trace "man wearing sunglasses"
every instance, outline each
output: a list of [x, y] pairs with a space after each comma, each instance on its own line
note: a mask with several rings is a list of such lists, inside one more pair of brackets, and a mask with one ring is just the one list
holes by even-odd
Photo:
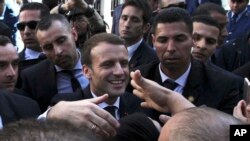
[[[46, 5], [40, 3], [33, 2], [25, 4], [21, 7], [18, 22], [16, 26], [19, 31], [21, 35], [22, 40], [24, 44], [24, 48], [22, 52], [19, 53], [19, 57], [20, 61], [19, 66], [19, 70], [20, 72], [24, 69], [33, 65], [39, 62], [45, 58], [42, 52], [36, 37], [35, 34], [35, 29], [38, 22], [43, 17], [47, 15], [49, 15], [49, 10]], [[20, 88], [21, 87], [21, 83], [20, 78], [17, 83], [16, 87]]]

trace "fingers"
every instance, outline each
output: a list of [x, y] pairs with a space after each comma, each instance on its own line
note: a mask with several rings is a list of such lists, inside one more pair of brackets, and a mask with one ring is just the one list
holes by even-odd
[[145, 96], [144, 93], [143, 93], [136, 89], [134, 89], [133, 92], [133, 94], [140, 98], [145, 100]]
[[[96, 126], [101, 129], [100, 130], [99, 134], [101, 134], [107, 137], [111, 137], [115, 135], [116, 134], [116, 130], [119, 126], [119, 124], [117, 120], [110, 114], [104, 110], [102, 109], [97, 109], [93, 112], [95, 113], [91, 119], [90, 119], [92, 123], [96, 125]], [[103, 133], [100, 133], [101, 132]]]
[[88, 99], [86, 99], [90, 102], [97, 104], [101, 103], [107, 100], [108, 96], [108, 94], [104, 94], [104, 95], [94, 98]]
[[240, 100], [236, 106], [235, 105], [233, 115], [236, 117], [243, 117], [243, 113], [242, 108], [243, 110], [242, 106], [243, 108], [245, 104], [244, 105], [244, 100]]
[[159, 118], [160, 121], [165, 124], [171, 117], [166, 115], [160, 115]]
[[139, 87], [144, 85], [143, 84], [144, 80], [142, 79], [144, 79], [141, 75], [140, 71], [138, 70], [135, 71], [130, 73], [130, 75], [132, 79], [134, 82], [135, 83], [131, 84], [134, 88], [133, 84], [137, 84], [135, 86]]
[[242, 101], [239, 101], [236, 107], [234, 107], [233, 116], [237, 118], [243, 122], [247, 122], [247, 119], [245, 113], [246, 104], [244, 100], [240, 100]]

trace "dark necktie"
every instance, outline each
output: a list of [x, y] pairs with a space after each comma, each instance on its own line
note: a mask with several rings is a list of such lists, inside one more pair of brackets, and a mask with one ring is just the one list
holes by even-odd
[[164, 81], [163, 86], [171, 90], [173, 90], [179, 85], [177, 83], [169, 79], [168, 79]]
[[234, 14], [232, 18], [232, 22], [235, 23], [237, 22], [238, 14]]
[[115, 109], [117, 108], [114, 106], [108, 106], [104, 108], [107, 112], [109, 112], [112, 116], [116, 118]]
[[65, 70], [61, 71], [61, 72], [68, 75], [69, 77], [70, 75], [71, 84], [73, 92], [75, 92], [78, 88], [81, 89], [81, 86], [78, 80], [76, 79], [78, 78], [75, 78], [73, 70]]

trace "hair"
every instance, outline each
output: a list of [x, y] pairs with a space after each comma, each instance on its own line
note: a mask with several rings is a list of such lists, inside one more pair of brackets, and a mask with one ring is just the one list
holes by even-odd
[[188, 12], [185, 10], [181, 8], [176, 7], [172, 7], [170, 8], [164, 9], [156, 15], [155, 19], [152, 26], [153, 32], [154, 33], [155, 33], [157, 25], [160, 23], [168, 23], [183, 22], [185, 23], [191, 35], [193, 30], [192, 20]]
[[169, 140], [172, 141], [184, 141], [182, 140], [191, 141], [219, 141], [217, 140], [224, 141], [228, 141], [229, 139], [229, 131], [230, 125], [235, 124], [243, 124], [243, 123], [234, 117], [230, 115], [214, 109], [207, 107], [194, 107], [196, 108], [191, 108], [176, 114], [171, 118], [178, 116], [181, 118], [177, 124], [171, 128], [172, 131], [169, 136]]
[[0, 36], [0, 46], [4, 46], [9, 43], [11, 43], [12, 45], [12, 43], [9, 37], [1, 35]]
[[205, 3], [196, 8], [196, 9], [193, 14], [193, 16], [202, 15], [211, 15], [212, 12], [217, 12], [221, 14], [226, 15], [226, 13], [225, 9], [221, 6], [220, 5], [208, 2], [209, 3]]
[[124, 8], [128, 6], [132, 6], [138, 8], [143, 11], [143, 18], [142, 16], [144, 24], [149, 23], [150, 19], [151, 19], [152, 11], [150, 6], [148, 2], [149, 1], [143, 0], [128, 0], [123, 4], [122, 8], [122, 12]]
[[58, 14], [52, 14], [48, 15], [45, 17], [40, 20], [42, 21], [39, 21], [36, 28], [36, 33], [38, 29], [39, 30], [48, 30], [54, 21], [60, 21], [64, 26], [65, 24], [65, 28], [68, 28], [66, 29], [71, 30], [70, 24], [69, 23], [67, 19], [64, 15]]
[[193, 22], [197, 22], [202, 23], [206, 25], [213, 26], [219, 29], [219, 31], [221, 31], [221, 27], [217, 21], [211, 17], [207, 15], [197, 15], [199, 16], [195, 16], [192, 18]]
[[91, 50], [96, 47], [99, 43], [105, 42], [106, 43], [110, 43], [116, 45], [124, 45], [125, 47], [125, 41], [123, 39], [116, 35], [107, 33], [99, 33], [101, 34], [96, 34], [87, 40], [84, 44], [84, 46], [82, 50], [81, 51], [82, 56], [81, 60], [83, 64], [90, 66], [91, 66], [92, 62], [91, 55]]
[[3, 141], [70, 141], [100, 141], [100, 139], [97, 139], [93, 133], [88, 129], [81, 127], [76, 127], [69, 123], [65, 121], [57, 120], [52, 120], [40, 121], [28, 119], [29, 120], [21, 120], [17, 122], [11, 123], [5, 126], [4, 126], [3, 130], [0, 130], [0, 140]]
[[39, 10], [40, 12], [40, 18], [41, 18], [50, 14], [49, 8], [44, 4], [36, 2], [30, 2], [32, 3], [27, 3], [22, 6], [20, 10], [20, 13], [25, 10]]
[[12, 30], [9, 28], [9, 26], [4, 23], [0, 21], [0, 35], [3, 35], [9, 37], [11, 39], [12, 34]]

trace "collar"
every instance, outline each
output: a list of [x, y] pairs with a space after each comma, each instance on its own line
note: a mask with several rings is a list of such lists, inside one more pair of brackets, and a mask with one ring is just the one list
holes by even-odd
[[[179, 85], [183, 87], [184, 87], [187, 81], [188, 76], [190, 72], [191, 67], [191, 63], [190, 63], [188, 68], [185, 72], [185, 73], [182, 74], [178, 79], [174, 80], [173, 81], [177, 83]], [[163, 73], [160, 67], [160, 63], [159, 66], [159, 70], [162, 81], [162, 84], [165, 80], [169, 79], [173, 80], [167, 76], [167, 75]]]
[[[239, 13], [238, 14], [237, 20], [241, 18], [243, 15], [244, 14], [246, 13], [248, 9], [247, 10], [247, 6], [244, 10]], [[231, 17], [229, 18], [234, 18], [232, 17], [236, 14], [233, 12], [231, 12]]]
[[[110, 105], [105, 102], [99, 103], [98, 106], [103, 109], [107, 107], [108, 106], [115, 106], [118, 110], [119, 108], [120, 102], [120, 98], [119, 96], [113, 105]], [[95, 99], [97, 97], [91, 90], [91, 94]]]
[[25, 48], [25, 60], [37, 59], [42, 52], [35, 51], [31, 49], [27, 48]]
[[137, 49], [141, 43], [143, 39], [140, 39], [139, 41], [132, 45], [127, 47], [128, 52], [128, 56], [129, 60], [131, 59], [134, 53]]

